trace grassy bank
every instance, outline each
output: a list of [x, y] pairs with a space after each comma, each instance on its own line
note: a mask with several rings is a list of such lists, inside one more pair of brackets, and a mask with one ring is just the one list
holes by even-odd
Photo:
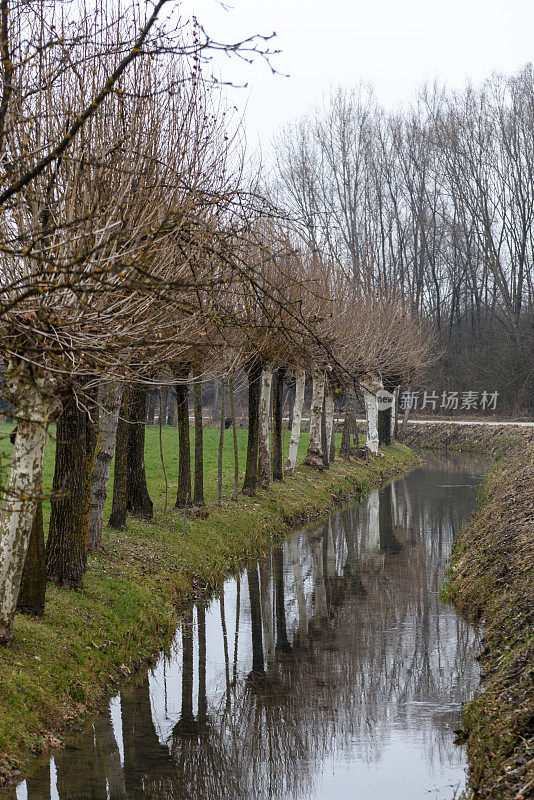
[[478, 509], [470, 523], [462, 529], [456, 543], [448, 581], [444, 588], [444, 596], [468, 619], [483, 624], [484, 639], [480, 659], [484, 691], [478, 694], [464, 711], [464, 727], [469, 765], [470, 797], [491, 800], [523, 800], [534, 795], [534, 432], [523, 429], [487, 429], [452, 426], [432, 426], [435, 430], [421, 430], [424, 426], [413, 425], [406, 439], [413, 445], [440, 446], [497, 456], [498, 460], [481, 486]]
[[[83, 590], [71, 592], [48, 586], [46, 615], [40, 620], [17, 615], [14, 643], [0, 651], [0, 783], [7, 781], [12, 770], [22, 767], [26, 756], [54, 745], [72, 720], [93, 707], [104, 696], [113, 692], [118, 681], [154, 656], [167, 643], [175, 630], [179, 605], [196, 592], [217, 586], [229, 573], [241, 569], [248, 559], [268, 549], [294, 524], [315, 516], [343, 496], [359, 494], [393, 474], [406, 471], [417, 463], [417, 457], [402, 444], [387, 449], [384, 456], [366, 462], [337, 462], [322, 475], [300, 465], [293, 477], [252, 498], [226, 499], [220, 509], [215, 506], [217, 431], [205, 429], [205, 476], [208, 517], [188, 516], [184, 526], [183, 513], [172, 508], [176, 487], [177, 461], [177, 429], [164, 429], [165, 462], [169, 479], [167, 512], [164, 516], [165, 490], [159, 455], [158, 429], [147, 429], [146, 464], [149, 487], [154, 504], [154, 521], [147, 523], [129, 519], [127, 532], [105, 531], [102, 552], [90, 558]], [[232, 438], [228, 436], [224, 457], [224, 496], [230, 497], [233, 478]], [[53, 465], [53, 440], [46, 453], [45, 483], [51, 484]], [[244, 464], [246, 433], [239, 430], [240, 463]], [[300, 460], [305, 453], [306, 436], [301, 443]], [[8, 443], [2, 438], [0, 449], [8, 451]]]

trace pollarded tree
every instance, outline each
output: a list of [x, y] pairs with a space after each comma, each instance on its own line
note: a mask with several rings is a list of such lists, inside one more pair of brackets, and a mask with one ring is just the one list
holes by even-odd
[[335, 312], [330, 319], [330, 334], [336, 343], [337, 378], [340, 383], [357, 382], [363, 391], [367, 418], [367, 446], [372, 453], [378, 453], [379, 443], [386, 443], [391, 430], [390, 409], [385, 415], [383, 442], [379, 442], [379, 404], [378, 395], [383, 389], [392, 390], [419, 370], [425, 369], [434, 357], [432, 350], [433, 340], [429, 330], [405, 306], [400, 299], [383, 295], [378, 297], [361, 295], [350, 292], [350, 288], [341, 286], [334, 300]]
[[[242, 347], [249, 383], [249, 434], [247, 454], [247, 466], [243, 489], [244, 494], [255, 494], [257, 480], [267, 489], [272, 476], [279, 481], [283, 476], [282, 431], [282, 404], [284, 379], [288, 368], [300, 362], [303, 341], [314, 328], [314, 314], [310, 321], [304, 311], [302, 297], [307, 278], [302, 272], [300, 259], [295, 242], [289, 233], [286, 225], [271, 220], [263, 222], [253, 230], [247, 247], [242, 246], [240, 255], [255, 269], [256, 277], [244, 283], [242, 293], [236, 296], [236, 318], [242, 320], [241, 329], [244, 339]], [[271, 455], [270, 438], [271, 419], [273, 424], [273, 452]], [[271, 397], [274, 377], [274, 398]]]
[[[0, 592], [0, 639], [7, 641], [11, 636], [13, 613], [39, 489], [47, 422], [53, 417], [63, 395], [68, 406], [87, 416], [87, 399], [100, 381], [138, 380], [146, 376], [155, 359], [169, 363], [183, 348], [190, 317], [183, 313], [182, 296], [199, 286], [184, 262], [176, 269], [176, 242], [189, 243], [198, 228], [198, 190], [205, 177], [201, 156], [206, 148], [206, 116], [198, 106], [198, 82], [184, 83], [168, 95], [162, 94], [162, 76], [146, 58], [131, 77], [136, 91], [129, 94], [126, 86], [93, 114], [69, 155], [40, 173], [19, 195], [20, 203], [11, 213], [11, 225], [34, 232], [41, 246], [21, 259], [4, 252], [3, 274], [12, 282], [17, 270], [26, 283], [35, 281], [37, 300], [29, 292], [24, 313], [6, 312], [1, 320], [8, 390], [19, 422], [6, 494], [0, 515], [0, 541], [2, 576]], [[72, 537], [51, 536], [48, 559], [59, 582], [78, 586], [87, 543], [86, 506], [84, 502], [75, 547], [81, 557], [72, 558]], [[65, 74], [63, 83], [47, 95], [49, 129], [28, 125], [27, 138], [35, 152], [55, 136], [54, 126], [61, 127], [73, 94], [80, 88], [69, 83]], [[183, 142], [181, 152], [162, 159], [161, 141]], [[68, 471], [59, 459], [56, 486], [63, 485], [60, 476]], [[180, 318], [179, 335], [175, 323], [169, 325], [169, 318]], [[89, 473], [77, 483], [87, 487]], [[212, 208], [215, 201], [210, 191], [207, 203]], [[54, 292], [38, 291], [53, 284]], [[183, 115], [168, 113], [180, 107]]]

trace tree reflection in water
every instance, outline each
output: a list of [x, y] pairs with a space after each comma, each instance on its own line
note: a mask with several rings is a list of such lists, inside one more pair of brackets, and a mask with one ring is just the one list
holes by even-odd
[[[260, 563], [251, 565], [239, 581], [228, 581], [219, 596], [186, 612], [173, 647], [148, 674], [129, 684], [121, 694], [122, 732], [107, 711], [97, 715], [57, 754], [51, 781], [49, 764], [41, 762], [15, 794], [33, 800], [80, 800], [161, 798], [194, 800], [335, 797], [326, 763], [351, 797], [366, 797], [370, 785], [375, 797], [401, 797], [427, 796], [424, 787], [436, 790], [432, 797], [451, 797], [450, 785], [462, 777], [463, 752], [453, 745], [452, 729], [457, 721], [459, 704], [470, 697], [477, 683], [472, 632], [453, 612], [439, 603], [438, 588], [455, 532], [470, 517], [480, 463], [437, 458], [415, 473], [369, 495], [367, 502], [337, 508], [319, 529], [297, 533]], [[118, 742], [125, 742], [122, 762]]]

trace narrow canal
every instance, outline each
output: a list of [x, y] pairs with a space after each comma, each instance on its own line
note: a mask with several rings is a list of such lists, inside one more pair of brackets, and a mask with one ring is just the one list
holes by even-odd
[[465, 752], [454, 741], [463, 703], [470, 699], [478, 684], [475, 632], [439, 599], [439, 589], [455, 535], [473, 512], [477, 487], [486, 465], [468, 457], [431, 456], [424, 466], [369, 496], [365, 502], [342, 505], [317, 524], [289, 536], [281, 547], [237, 578], [228, 580], [220, 594], [187, 612], [169, 651], [161, 654], [156, 666], [128, 684], [50, 760], [36, 762], [32, 773], [10, 793], [19, 800], [140, 800], [148, 798], [191, 800], [437, 800], [452, 800], [465, 783]]

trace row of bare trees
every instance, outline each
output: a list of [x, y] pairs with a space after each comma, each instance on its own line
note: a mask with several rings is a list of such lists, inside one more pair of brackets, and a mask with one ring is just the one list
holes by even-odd
[[532, 131], [534, 126], [534, 68], [529, 64], [512, 76], [492, 76], [479, 87], [451, 93], [436, 87], [422, 91], [414, 106], [401, 112], [385, 113], [367, 88], [337, 89], [316, 111], [286, 129], [275, 144], [278, 168], [272, 191], [302, 225], [314, 247], [334, 259], [340, 271], [369, 292], [394, 290], [435, 326], [445, 352], [438, 368], [427, 379], [434, 389], [497, 389], [511, 410], [531, 410], [533, 393], [534, 231], [534, 159]]
[[[95, 425], [99, 386], [112, 417], [125, 382], [146, 380], [155, 363], [174, 363], [207, 333], [202, 326], [217, 325], [219, 303], [232, 275], [243, 275], [248, 265], [228, 260], [229, 243], [251, 224], [243, 212], [239, 162], [211, 88], [202, 80], [201, 65], [207, 51], [225, 46], [211, 41], [197, 25], [188, 31], [172, 15], [159, 22], [164, 0], [152, 5], [134, 2], [122, 8], [105, 4], [22, 2], [0, 5], [2, 96], [0, 103], [0, 308], [4, 393], [11, 403], [17, 427], [0, 513], [0, 640], [9, 640], [32, 526], [38, 528], [44, 448], [48, 423], [59, 415], [54, 493], [61, 500], [54, 504], [47, 545], [47, 575], [61, 585], [79, 586], [86, 567], [90, 509], [94, 526], [109, 471], [111, 431], [101, 431], [108, 452], [102, 450]], [[236, 54], [260, 49], [254, 39], [225, 48]], [[210, 294], [210, 305], [205, 314], [199, 300], [201, 294]], [[99, 480], [98, 492], [88, 492], [93, 472]], [[35, 553], [43, 552], [42, 531], [40, 537]]]
[[[144, 466], [144, 429], [148, 386], [161, 377], [176, 386], [180, 448], [177, 506], [202, 505], [202, 411], [198, 388], [204, 375], [221, 375], [229, 384], [238, 365], [246, 371], [249, 385], [249, 438], [243, 490], [248, 495], [284, 475], [281, 431], [282, 392], [287, 372], [296, 371], [297, 400], [287, 472], [294, 471], [300, 434], [304, 373], [312, 376], [313, 394], [307, 463], [324, 469], [332, 452], [334, 398], [359, 383], [365, 388], [369, 422], [369, 449], [378, 452], [380, 415], [376, 393], [406, 380], [427, 359], [429, 338], [406, 303], [385, 290], [378, 296], [348, 281], [330, 254], [321, 255], [277, 217], [243, 177], [243, 155], [228, 132], [228, 124], [214, 88], [203, 80], [202, 62], [206, 49], [216, 47], [197, 26], [190, 32], [156, 23], [162, 2], [152, 7], [134, 4], [124, 12], [103, 5], [62, 7], [22, 2], [12, 7], [0, 4], [3, 50], [3, 99], [0, 105], [0, 320], [5, 394], [11, 404], [17, 429], [0, 512], [0, 643], [10, 642], [17, 603], [25, 610], [43, 612], [46, 579], [70, 589], [82, 586], [89, 550], [99, 548], [111, 459], [115, 455], [111, 525], [123, 528], [128, 510], [144, 518], [152, 516]], [[58, 419], [52, 510], [45, 551], [41, 509], [43, 460], [48, 424]], [[192, 376], [195, 387], [195, 487], [192, 493], [187, 384]], [[230, 52], [261, 51], [252, 40], [227, 47]], [[391, 436], [390, 412], [385, 414], [383, 443]], [[269, 442], [271, 406], [273, 417], [273, 454]]]
[[[335, 281], [337, 273], [311, 253], [306, 257], [285, 239], [277, 250], [276, 232], [271, 228], [270, 246], [247, 243], [251, 265], [259, 258], [258, 281], [229, 277], [232, 293], [224, 295], [230, 307], [225, 308], [220, 297], [214, 306], [211, 290], [186, 319], [190, 335], [189, 343], [167, 341], [163, 354], [150, 346], [146, 362], [141, 349], [130, 346], [137, 359], [134, 372], [127, 361], [122, 376], [99, 369], [72, 378], [60, 387], [52, 382], [44, 365], [38, 372], [46, 377], [50, 408], [62, 407], [57, 426], [52, 511], [45, 549], [40, 486], [46, 429], [51, 417], [32, 418], [41, 396], [27, 377], [23, 405], [12, 391], [17, 428], [2, 514], [4, 531], [2, 559], [6, 641], [11, 637], [14, 608], [42, 614], [47, 579], [67, 588], [80, 588], [87, 566], [87, 553], [100, 548], [111, 459], [115, 457], [111, 527], [124, 528], [128, 511], [146, 520], [153, 517], [153, 504], [148, 492], [144, 458], [146, 413], [150, 382], [156, 378], [175, 385], [179, 436], [178, 509], [204, 505], [201, 384], [204, 376], [221, 374], [222, 388], [218, 502], [222, 503], [221, 458], [225, 416], [224, 387], [228, 384], [236, 461], [233, 499], [237, 499], [239, 478], [232, 382], [238, 366], [246, 372], [249, 387], [247, 460], [242, 491], [249, 495], [294, 471], [300, 438], [306, 373], [312, 380], [312, 398], [306, 463], [322, 471], [335, 456], [334, 399], [363, 387], [368, 415], [367, 446], [372, 453], [390, 442], [396, 425], [392, 407], [379, 411], [377, 393], [384, 388], [393, 391], [425, 361], [429, 353], [427, 332], [398, 302], [351, 296], [349, 288]], [[284, 381], [294, 374], [295, 390], [290, 447], [284, 464], [282, 425]], [[191, 379], [194, 387], [194, 489], [192, 485], [188, 386]], [[345, 453], [350, 453], [351, 421], [355, 414], [351, 404], [345, 426]], [[292, 301], [289, 305], [279, 294], [289, 288]], [[31, 459], [35, 469], [31, 473], [24, 467]], [[38, 330], [35, 319], [24, 320]], [[7, 382], [14, 380], [8, 367]], [[157, 326], [157, 317], [147, 320]]]

